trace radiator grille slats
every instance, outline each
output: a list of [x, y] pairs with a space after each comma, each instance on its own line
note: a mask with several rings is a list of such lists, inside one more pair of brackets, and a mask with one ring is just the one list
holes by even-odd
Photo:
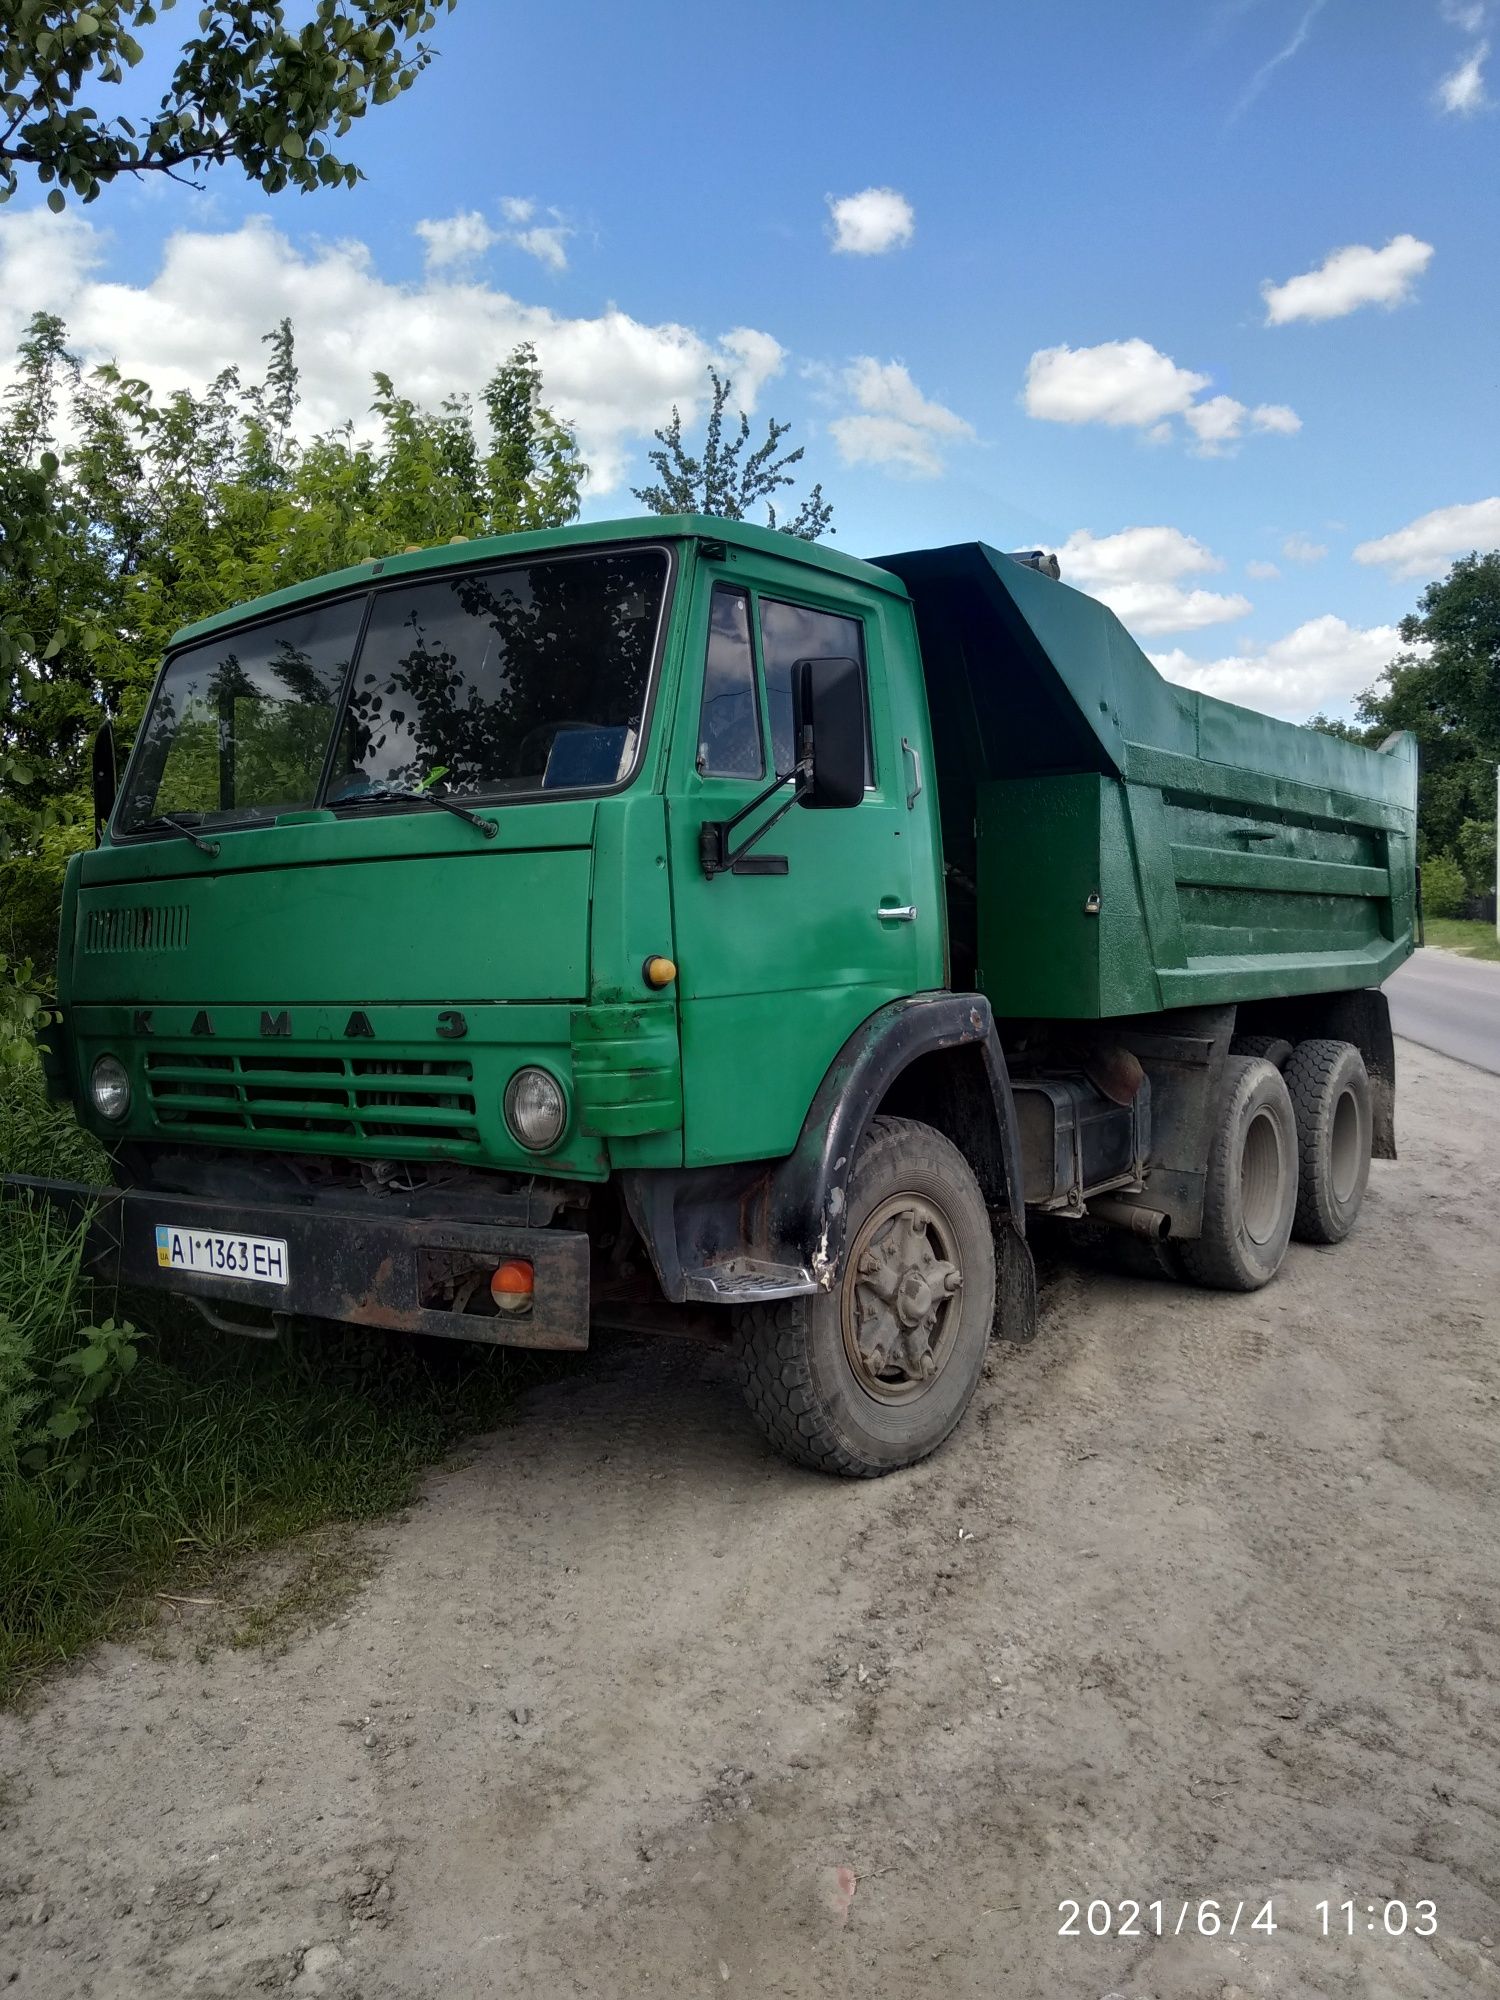
[[82, 944], [83, 952], [91, 954], [117, 954], [149, 950], [159, 952], [184, 950], [189, 943], [189, 907], [184, 904], [159, 906], [141, 905], [111, 908], [92, 908], [86, 913]]
[[163, 1130], [182, 1132], [191, 1128], [221, 1137], [236, 1133], [292, 1138], [319, 1134], [359, 1140], [436, 1139], [463, 1146], [480, 1146], [469, 1061], [354, 1057], [331, 1053], [312, 1056], [263, 1055], [157, 1047], [145, 1056], [146, 1087], [156, 1121]]

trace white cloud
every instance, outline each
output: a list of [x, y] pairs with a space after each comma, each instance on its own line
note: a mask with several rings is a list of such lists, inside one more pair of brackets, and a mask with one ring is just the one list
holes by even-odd
[[1210, 379], [1180, 366], [1139, 337], [1076, 349], [1063, 345], [1034, 352], [1028, 365], [1023, 401], [1028, 414], [1038, 419], [1076, 424], [1098, 422], [1114, 426], [1152, 426], [1164, 418], [1185, 412]]
[[872, 187], [852, 195], [837, 198], [831, 195], [826, 197], [831, 219], [832, 248], [837, 252], [866, 256], [881, 254], [910, 243], [914, 234], [914, 209], [906, 197], [890, 187]]
[[1282, 554], [1287, 560], [1302, 564], [1311, 564], [1324, 559], [1328, 554], [1328, 546], [1299, 534], [1292, 534], [1285, 538], [1282, 545]]
[[1185, 413], [1185, 420], [1197, 439], [1195, 449], [1200, 456], [1222, 456], [1228, 453], [1230, 446], [1240, 441], [1247, 418], [1254, 431], [1292, 436], [1302, 428], [1301, 418], [1289, 406], [1281, 404], [1263, 404], [1251, 409], [1230, 396], [1221, 394], [1192, 405]]
[[1168, 443], [1174, 434], [1170, 419], [1181, 416], [1194, 436], [1194, 450], [1201, 456], [1222, 456], [1242, 437], [1246, 420], [1258, 431], [1289, 433], [1301, 428], [1301, 419], [1285, 404], [1262, 404], [1253, 409], [1223, 393], [1196, 401], [1211, 378], [1183, 367], [1139, 337], [1077, 349], [1062, 345], [1032, 353], [1021, 400], [1029, 416], [1043, 420], [1076, 424], [1096, 422], [1116, 427], [1136, 427], [1150, 444]]
[[537, 226], [516, 232], [510, 240], [521, 250], [534, 257], [552, 271], [561, 272], [567, 268], [566, 242], [573, 232], [568, 226], [557, 223]]
[[1283, 64], [1295, 56], [1305, 42], [1313, 23], [1327, 0], [1310, 0], [1296, 28], [1289, 40], [1255, 72], [1230, 115], [1228, 123], [1233, 124], [1251, 105], [1263, 90], [1273, 73]]
[[1102, 600], [1136, 633], [1149, 636], [1192, 630], [1247, 614], [1252, 605], [1243, 595], [1216, 593], [1200, 587], [1183, 588], [1180, 578], [1223, 570], [1224, 562], [1195, 538], [1169, 526], [1141, 526], [1098, 538], [1086, 530], [1076, 530], [1058, 551], [1063, 578]]
[[1080, 582], [1085, 588], [1146, 579], [1155, 581], [1175, 580], [1185, 575], [1218, 572], [1225, 563], [1197, 539], [1171, 526], [1136, 526], [1100, 538], [1085, 530], [1074, 531], [1060, 552], [1066, 580]]
[[558, 210], [550, 210], [551, 222], [533, 223], [538, 207], [530, 198], [503, 197], [499, 205], [503, 217], [513, 227], [495, 231], [478, 211], [463, 211], [446, 218], [420, 219], [415, 225], [416, 234], [426, 243], [425, 264], [429, 272], [465, 269], [497, 244], [509, 244], [532, 256], [554, 273], [567, 269], [566, 241], [575, 233]]
[[1440, 81], [1436, 93], [1437, 103], [1446, 112], [1463, 116], [1471, 115], [1486, 106], [1489, 101], [1484, 83], [1484, 65], [1489, 53], [1489, 42], [1485, 40], [1476, 44], [1466, 59]]
[[1484, 0], [1444, 0], [1440, 10], [1444, 19], [1470, 34], [1477, 34], [1483, 25], [1485, 16]]
[[446, 218], [422, 219], [415, 224], [415, 230], [426, 246], [425, 263], [428, 270], [441, 270], [456, 265], [470, 263], [501, 239], [478, 211], [466, 211]]
[[1194, 433], [1200, 455], [1220, 455], [1228, 444], [1239, 439], [1243, 420], [1248, 413], [1244, 404], [1224, 393], [1191, 406], [1185, 413], [1185, 420]]
[[838, 377], [840, 389], [854, 400], [856, 411], [833, 419], [828, 428], [845, 463], [880, 465], [917, 476], [934, 477], [943, 470], [943, 445], [974, 436], [973, 427], [949, 408], [922, 396], [905, 366], [897, 362], [879, 363], [873, 356], [857, 357]]
[[1348, 245], [1330, 252], [1319, 266], [1278, 284], [1267, 279], [1260, 288], [1267, 307], [1266, 324], [1278, 325], [1300, 320], [1321, 321], [1343, 316], [1367, 305], [1381, 305], [1389, 309], [1407, 301], [1434, 253], [1433, 246], [1408, 233], [1401, 233], [1378, 250], [1368, 245]]
[[1260, 404], [1251, 411], [1252, 425], [1258, 430], [1272, 434], [1293, 435], [1302, 429], [1302, 420], [1294, 410], [1283, 404]]
[[733, 375], [738, 405], [753, 411], [760, 391], [786, 359], [779, 343], [763, 329], [735, 328], [712, 342], [688, 325], [640, 322], [613, 305], [593, 316], [569, 317], [470, 279], [433, 270], [417, 285], [396, 285], [380, 277], [368, 247], [353, 240], [300, 249], [263, 220], [225, 232], [181, 231], [167, 239], [157, 272], [143, 283], [107, 282], [96, 274], [106, 239], [86, 218], [0, 210], [0, 355], [9, 355], [31, 312], [44, 308], [65, 316], [73, 345], [90, 362], [111, 358], [161, 392], [185, 385], [201, 391], [223, 367], [235, 364], [253, 378], [265, 364], [261, 336], [285, 314], [295, 323], [302, 380], [301, 427], [309, 432], [366, 416], [374, 371], [387, 370], [402, 390], [429, 407], [456, 390], [475, 391], [519, 340], [535, 343], [550, 404], [576, 425], [597, 494], [620, 487], [637, 444], [666, 419], [675, 402], [690, 423], [704, 403], [710, 362]]
[[1384, 565], [1396, 579], [1432, 576], [1454, 558], [1476, 550], [1487, 551], [1500, 547], [1500, 496], [1479, 501], [1453, 505], [1431, 511], [1390, 534], [1358, 544], [1353, 552], [1355, 561], [1368, 565]]
[[1246, 574], [1256, 580], [1270, 580], [1278, 578], [1281, 572], [1275, 563], [1259, 559], [1251, 559], [1245, 563]]
[[1152, 655], [1156, 667], [1170, 679], [1223, 699], [1294, 720], [1305, 720], [1316, 712], [1343, 707], [1372, 683], [1401, 648], [1400, 630], [1392, 624], [1358, 629], [1334, 614], [1313, 618], [1260, 651], [1244, 650], [1217, 659], [1201, 660], [1180, 649]]

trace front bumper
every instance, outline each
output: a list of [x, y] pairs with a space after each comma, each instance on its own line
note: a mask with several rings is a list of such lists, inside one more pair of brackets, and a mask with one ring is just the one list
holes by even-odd
[[[84, 1266], [106, 1282], [163, 1290], [200, 1300], [503, 1345], [569, 1350], [587, 1349], [589, 1336], [589, 1242], [581, 1231], [512, 1227], [371, 1212], [356, 1206], [231, 1202], [139, 1189], [97, 1188], [66, 1182], [7, 1177], [0, 1179], [0, 1196], [50, 1203], [90, 1222], [84, 1246]], [[158, 1262], [157, 1225], [193, 1232], [280, 1239], [286, 1242], [287, 1280], [283, 1285], [163, 1266]], [[531, 1311], [517, 1316], [464, 1308], [489, 1308], [489, 1274], [505, 1259], [525, 1259], [534, 1269]]]

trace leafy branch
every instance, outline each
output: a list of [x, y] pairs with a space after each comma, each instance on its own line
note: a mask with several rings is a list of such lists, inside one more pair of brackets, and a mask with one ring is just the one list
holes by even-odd
[[655, 514], [699, 513], [743, 521], [762, 500], [766, 503], [766, 525], [812, 542], [831, 532], [832, 506], [823, 499], [821, 483], [815, 484], [789, 521], [779, 524], [773, 496], [796, 483], [789, 469], [802, 461], [804, 447], [780, 454], [780, 444], [790, 431], [790, 424], [771, 419], [763, 442], [745, 456], [751, 435], [749, 417], [741, 410], [737, 428], [726, 437], [725, 414], [732, 391], [732, 380], [709, 368], [713, 391], [701, 457], [694, 456], [684, 443], [681, 413], [674, 405], [669, 423], [655, 433], [658, 442], [647, 458], [659, 477], [655, 485], [633, 490], [634, 497]]
[[265, 192], [355, 184], [360, 170], [330, 149], [372, 105], [388, 103], [408, 88], [434, 55], [421, 38], [457, 0], [316, 0], [300, 30], [287, 27], [282, 0], [221, 0], [199, 9], [197, 34], [186, 41], [157, 109], [139, 119], [102, 115], [79, 98], [89, 85], [119, 86], [147, 53], [135, 33], [155, 27], [174, 0], [96, 0], [81, 8], [61, 0], [6, 0], [0, 47], [0, 204], [17, 192], [21, 168], [33, 170], [55, 212], [65, 208], [68, 192], [88, 203], [121, 175], [162, 174], [178, 180], [234, 160]]

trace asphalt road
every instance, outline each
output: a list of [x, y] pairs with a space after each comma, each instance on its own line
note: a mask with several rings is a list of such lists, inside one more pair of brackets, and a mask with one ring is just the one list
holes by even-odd
[[1400, 1036], [1494, 1074], [1500, 1074], [1500, 963], [1475, 960], [1431, 947], [1417, 952], [1387, 985], [1394, 1030]]

